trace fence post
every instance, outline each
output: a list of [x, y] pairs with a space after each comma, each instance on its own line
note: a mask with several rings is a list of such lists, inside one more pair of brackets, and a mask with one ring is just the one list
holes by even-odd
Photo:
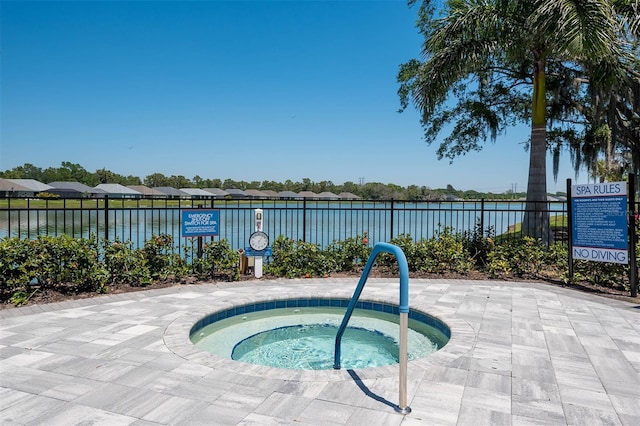
[[391, 214], [390, 223], [390, 239], [391, 241], [394, 237], [394, 201], [395, 200], [391, 199], [390, 216]]
[[[30, 227], [31, 221], [31, 208], [30, 206], [31, 198], [27, 198], [27, 238], [30, 239], [31, 239], [30, 233], [31, 225]], [[37, 231], [38, 232], [39, 232], [38, 228]], [[17, 222], [20, 223], [20, 222], [21, 221]]]
[[480, 221], [480, 229], [481, 233], [480, 237], [483, 237], [485, 233], [484, 230], [484, 223], [485, 203], [485, 199], [483, 198], [481, 198], [481, 202]]
[[49, 198], [45, 199], [45, 235], [49, 235]]
[[[12, 230], [11, 223], [11, 200], [13, 196], [13, 192], [8, 196], [7, 201], [7, 237], [11, 239], [11, 228]], [[20, 216], [20, 212], [18, 212], [18, 224], [19, 222]], [[19, 236], [19, 231], [18, 233], [18, 238]]]
[[636, 232], [636, 216], [635, 178], [635, 174], [630, 173], [628, 179], [629, 191], [628, 200], [630, 208], [629, 211], [629, 224], [628, 228], [629, 240], [629, 252], [628, 256], [629, 262], [629, 275], [630, 281], [631, 297], [637, 297], [638, 293], [637, 278], [636, 246], [637, 239]]
[[574, 274], [573, 247], [572, 248], [573, 240], [573, 224], [572, 193], [572, 181], [569, 177], [566, 182], [567, 206], [567, 236], [568, 258], [568, 269], [569, 279], [572, 283]]
[[108, 202], [109, 204], [108, 196], [109, 195], [105, 194], [104, 203], [104, 229], [105, 241], [109, 241], [109, 233], [108, 231], [109, 227], [108, 223], [109, 219], [108, 208]]
[[306, 242], [306, 219], [307, 209], [306, 202], [306, 198], [304, 198], [303, 201], [303, 214], [302, 233], [303, 233], [302, 240], [304, 242]]
[[[200, 262], [203, 256], [203, 237], [198, 235], [197, 240], [197, 259], [199, 260], [198, 265], [198, 272], [201, 273], [202, 271], [202, 263]], [[199, 204], [197, 209], [202, 209], [205, 207], [201, 204]]]
[[[66, 199], [67, 198], [63, 199], [63, 213], [62, 211], [63, 219], [63, 231], [66, 235], [66, 210], [67, 212], [66, 205]], [[56, 219], [56, 232], [57, 230], [57, 217]]]

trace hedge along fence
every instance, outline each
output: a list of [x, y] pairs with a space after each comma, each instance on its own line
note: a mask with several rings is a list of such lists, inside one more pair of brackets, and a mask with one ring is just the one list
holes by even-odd
[[239, 275], [237, 266], [239, 255], [230, 249], [225, 239], [205, 245], [201, 259], [190, 259], [193, 249], [187, 246], [183, 256], [176, 254], [171, 236], [159, 235], [147, 240], [142, 248], [133, 248], [131, 242], [98, 240], [92, 237], [85, 239], [61, 235], [57, 236], [40, 236], [33, 240], [6, 238], [0, 240], [0, 291], [3, 300], [7, 300], [7, 294], [16, 295], [17, 301], [26, 298], [34, 288], [53, 288], [73, 294], [85, 292], [107, 293], [111, 285], [127, 284], [134, 286], [148, 286], [160, 280], [178, 280], [186, 276], [194, 276], [200, 279], [237, 280]]
[[[238, 254], [225, 239], [208, 243], [204, 246], [201, 258], [196, 258], [193, 246], [185, 246], [179, 254], [170, 235], [154, 236], [145, 242], [143, 248], [134, 248], [132, 241], [106, 241], [91, 237], [87, 239], [61, 236], [40, 236], [33, 240], [20, 239], [16, 237], [0, 239], [0, 294], [4, 302], [12, 297], [15, 304], [25, 303], [35, 288], [53, 288], [74, 294], [84, 292], [108, 293], [109, 287], [124, 284], [135, 286], [148, 286], [162, 280], [179, 280], [188, 276], [203, 280], [217, 280], [234, 281], [240, 278]], [[568, 284], [568, 255], [566, 246], [556, 243], [547, 248], [538, 240], [527, 237], [519, 239], [496, 239], [490, 230], [458, 233], [451, 228], [443, 227], [431, 237], [415, 240], [407, 233], [388, 241], [402, 249], [406, 256], [410, 272], [417, 274], [465, 274], [481, 272], [492, 278], [504, 279], [512, 277], [563, 281]], [[334, 241], [323, 249], [319, 245], [280, 236], [272, 243], [272, 257], [266, 260], [265, 271], [266, 276], [289, 277], [325, 277], [333, 273], [361, 271], [372, 249], [368, 235], [364, 233], [341, 241]], [[574, 265], [574, 281], [584, 281], [628, 291], [628, 266], [579, 261]], [[377, 260], [377, 268], [390, 273], [397, 273], [395, 258], [383, 254]]]

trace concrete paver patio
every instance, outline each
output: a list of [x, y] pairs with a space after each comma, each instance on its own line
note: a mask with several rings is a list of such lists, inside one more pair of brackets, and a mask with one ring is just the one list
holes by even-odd
[[[398, 403], [398, 366], [345, 371], [311, 371], [278, 369], [233, 362], [202, 351], [189, 343], [188, 330], [203, 315], [233, 306], [280, 298], [350, 298], [358, 279], [267, 280], [182, 286], [0, 311], [0, 422], [4, 425], [201, 425], [263, 425], [267, 424], [330, 425], [597, 425], [640, 425], [640, 304], [619, 301], [543, 284], [488, 281], [410, 279], [410, 307], [435, 315], [452, 328], [451, 342], [435, 354], [408, 362], [408, 402], [412, 412], [405, 416], [396, 413], [393, 406]], [[360, 299], [398, 303], [398, 280], [371, 278]]]

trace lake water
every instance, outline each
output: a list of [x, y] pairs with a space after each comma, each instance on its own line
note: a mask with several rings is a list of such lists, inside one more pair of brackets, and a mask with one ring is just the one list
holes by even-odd
[[[471, 232], [481, 222], [485, 230], [490, 229], [498, 235], [507, 231], [523, 221], [525, 205], [521, 202], [439, 202], [435, 203], [390, 201], [344, 202], [310, 201], [304, 202], [266, 201], [245, 203], [220, 203], [212, 207], [219, 210], [219, 235], [205, 240], [226, 238], [234, 249], [246, 247], [249, 235], [255, 230], [254, 208], [263, 208], [264, 219], [263, 230], [270, 235], [271, 241], [280, 235], [317, 244], [323, 247], [335, 240], [342, 240], [367, 233], [370, 245], [403, 234], [409, 234], [415, 239], [432, 237], [445, 226], [459, 232]], [[143, 245], [144, 241], [155, 235], [164, 234], [171, 235], [179, 246], [192, 240], [181, 236], [181, 208], [175, 207], [141, 208], [98, 208], [0, 209], [0, 238], [8, 237], [34, 238], [40, 235], [57, 235], [65, 233], [77, 237], [88, 238], [93, 235], [111, 240], [132, 241], [136, 247]], [[566, 202], [547, 203], [551, 215], [566, 215]]]

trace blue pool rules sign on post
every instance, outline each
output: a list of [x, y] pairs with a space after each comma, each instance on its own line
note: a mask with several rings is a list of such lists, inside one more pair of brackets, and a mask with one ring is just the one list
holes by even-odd
[[576, 259], [624, 264], [628, 264], [628, 247], [627, 182], [609, 182], [598, 184], [586, 184], [572, 185], [571, 190], [572, 216], [572, 256]]
[[191, 237], [214, 236], [219, 235], [219, 210], [215, 209], [195, 209], [191, 210], [181, 210], [181, 231], [183, 237]]

